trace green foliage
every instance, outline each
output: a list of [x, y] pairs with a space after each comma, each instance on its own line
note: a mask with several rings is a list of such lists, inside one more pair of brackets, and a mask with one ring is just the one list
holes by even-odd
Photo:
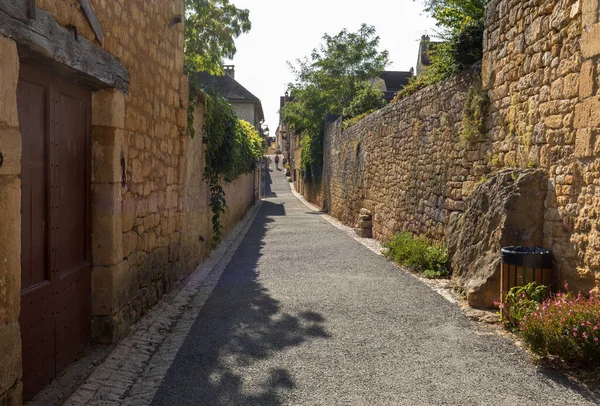
[[214, 74], [222, 73], [223, 67], [223, 58], [233, 58], [236, 52], [234, 39], [251, 29], [251, 24], [249, 18], [249, 11], [245, 9], [239, 9], [227, 0], [185, 0], [185, 60], [186, 72], [205, 71]]
[[557, 356], [567, 363], [600, 366], [600, 297], [585, 298], [580, 294], [576, 296], [570, 293], [558, 293], [539, 304], [528, 314], [524, 316], [520, 326], [520, 333], [525, 342], [533, 352], [543, 357], [552, 356]]
[[365, 83], [358, 86], [358, 90], [356, 94], [352, 99], [347, 107], [343, 111], [343, 116], [353, 118], [359, 115], [377, 110], [387, 105], [387, 101], [385, 100], [383, 92], [379, 89], [371, 86]]
[[518, 328], [524, 317], [533, 312], [542, 301], [548, 297], [549, 287], [542, 285], [537, 285], [534, 281], [524, 286], [513, 287], [506, 295], [504, 302], [499, 304], [500, 310], [500, 320], [505, 328], [511, 330]]
[[342, 124], [343, 130], [346, 130], [350, 128], [359, 122], [364, 118], [373, 112], [373, 110], [371, 110], [355, 116], [351, 118], [344, 119]]
[[394, 101], [410, 95], [423, 88], [441, 81], [468, 68], [476, 62], [482, 59], [483, 51], [484, 13], [487, 0], [424, 0], [425, 10], [436, 20], [436, 24], [439, 30], [436, 34], [441, 41], [428, 47], [428, 53], [431, 63], [422, 75], [414, 79], [397, 94]]
[[392, 238], [386, 245], [388, 258], [415, 271], [422, 272], [423, 277], [432, 278], [446, 277], [449, 273], [448, 268], [448, 258], [447, 249], [443, 246], [432, 244], [424, 237], [416, 237], [409, 232], [400, 232], [392, 237]]
[[210, 205], [212, 213], [213, 235], [213, 248], [221, 240], [221, 232], [220, 215], [225, 212], [226, 204], [225, 193], [221, 182], [230, 182], [242, 174], [250, 172], [256, 168], [256, 163], [264, 154], [265, 147], [263, 139], [259, 135], [256, 129], [249, 123], [237, 118], [230, 104], [214, 89], [204, 89], [194, 82], [190, 82], [190, 114], [192, 118], [187, 120], [191, 129], [190, 136], [194, 137], [193, 128], [193, 110], [196, 106], [199, 94], [203, 95], [206, 108], [206, 118], [202, 142], [206, 145], [205, 154], [205, 165], [203, 175], [209, 186], [210, 194]]
[[295, 83], [288, 85], [293, 101], [281, 108], [281, 117], [297, 134], [301, 134], [302, 154], [301, 165], [303, 180], [317, 179], [321, 176], [324, 121], [325, 114], [342, 114], [352, 117], [380, 107], [384, 105], [383, 98], [377, 99], [382, 92], [373, 88], [369, 81], [377, 77], [389, 62], [387, 51], [378, 51], [379, 40], [374, 27], [363, 24], [356, 33], [344, 29], [334, 36], [324, 34], [323, 42], [318, 49], [314, 49], [309, 57], [296, 61], [296, 66], [290, 65], [296, 77]]
[[460, 139], [466, 142], [475, 140], [481, 137], [485, 132], [485, 119], [489, 103], [489, 99], [486, 92], [482, 91], [480, 84], [476, 83], [469, 87], [467, 94], [467, 97], [463, 106], [462, 119], [462, 130], [460, 134]]

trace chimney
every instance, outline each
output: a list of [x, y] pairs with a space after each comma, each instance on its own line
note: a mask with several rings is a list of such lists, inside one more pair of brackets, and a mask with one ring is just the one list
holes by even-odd
[[231, 77], [233, 79], [235, 79], [235, 70], [234, 65], [224, 65], [224, 69], [225, 73]]

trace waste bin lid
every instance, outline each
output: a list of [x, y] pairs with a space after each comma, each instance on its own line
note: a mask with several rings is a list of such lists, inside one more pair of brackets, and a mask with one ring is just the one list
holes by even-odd
[[503, 263], [506, 264], [516, 266], [521, 266], [527, 268], [553, 268], [553, 263], [551, 251], [547, 249], [539, 247], [515, 246], [508, 246], [501, 249], [501, 258]]

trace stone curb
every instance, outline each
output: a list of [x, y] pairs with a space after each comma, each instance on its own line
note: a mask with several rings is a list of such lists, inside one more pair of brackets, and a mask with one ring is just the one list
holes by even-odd
[[63, 405], [149, 405], [202, 307], [208, 298], [254, 220], [262, 204], [261, 199], [246, 214], [222, 242], [196, 270], [183, 281], [183, 287], [166, 295], [156, 306], [133, 327], [133, 332], [118, 344], [104, 362], [95, 369], [88, 378], [69, 398]]

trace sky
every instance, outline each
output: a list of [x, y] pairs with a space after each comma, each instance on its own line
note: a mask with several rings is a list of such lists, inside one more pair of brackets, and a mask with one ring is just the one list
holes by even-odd
[[434, 35], [434, 21], [423, 12], [423, 4], [421, 0], [307, 0], [300, 1], [281, 0], [231, 0], [236, 7], [250, 10], [251, 32], [242, 35], [236, 39], [237, 52], [233, 60], [224, 62], [235, 65], [235, 79], [261, 100], [265, 116], [265, 122], [269, 127], [271, 136], [274, 136], [278, 123], [279, 97], [283, 95], [289, 83], [295, 80], [286, 62], [309, 56], [311, 50], [321, 45], [322, 36], [326, 33], [334, 35], [345, 28], [353, 32], [358, 31], [362, 22], [375, 26], [380, 39], [380, 49], [388, 49], [391, 63], [387, 70], [407, 71], [416, 65], [419, 40], [423, 34]]

